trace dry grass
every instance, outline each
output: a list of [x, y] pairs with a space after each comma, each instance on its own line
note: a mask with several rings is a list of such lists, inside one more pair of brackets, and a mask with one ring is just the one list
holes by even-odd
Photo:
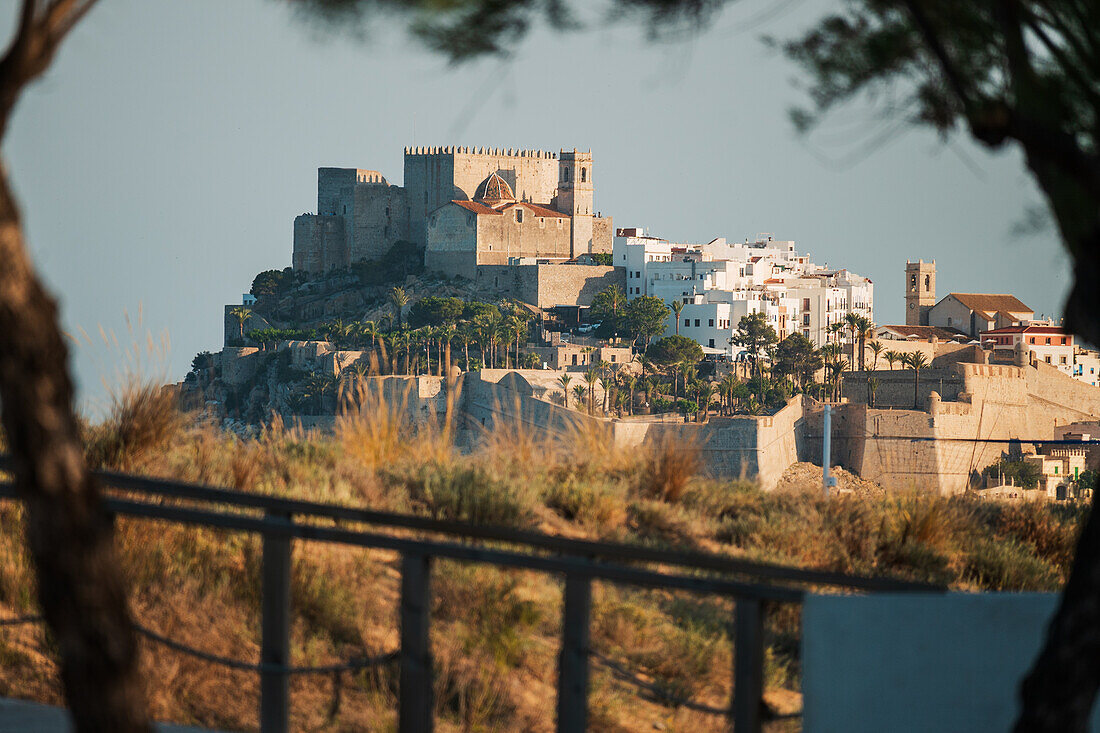
[[[449, 414], [410, 421], [402, 394], [362, 389], [331, 434], [310, 433], [276, 419], [256, 440], [241, 440], [211, 426], [191, 424], [167, 408], [157, 391], [136, 389], [117, 401], [107, 421], [88, 430], [88, 451], [98, 465], [271, 494], [660, 546], [688, 547], [809, 567], [940, 581], [958, 588], [1053, 589], [1063, 582], [1083, 511], [1042, 505], [1001, 506], [918, 496], [823, 499], [811, 488], [765, 493], [745, 481], [715, 481], [698, 476], [698, 446], [664, 441], [645, 451], [615, 449], [603, 427], [586, 422], [552, 433], [536, 428], [518, 412], [463, 452], [455, 448], [456, 425]], [[433, 649], [436, 666], [439, 730], [552, 730], [561, 593], [556, 581], [535, 573], [498, 571], [481, 566], [438, 562], [434, 570]], [[120, 520], [118, 538], [136, 616], [142, 623], [195, 646], [234, 658], [255, 659], [258, 652], [259, 543], [253, 537], [146, 521]], [[592, 644], [669, 692], [720, 705], [728, 698], [730, 645], [727, 624], [733, 613], [726, 601], [598, 585], [594, 598]], [[397, 643], [398, 558], [389, 553], [301, 542], [295, 544], [293, 639], [295, 663], [322, 664], [393, 649]], [[255, 729], [258, 679], [146, 645], [143, 659], [154, 714], [159, 718], [232, 730]], [[332, 679], [303, 677], [293, 682], [294, 728], [315, 730], [383, 730], [394, 728], [395, 670], [382, 669], [343, 678], [339, 709], [332, 715]], [[721, 721], [644, 699], [603, 670], [594, 671], [591, 701], [594, 730], [703, 730], [720, 729]], [[57, 686], [50, 645], [38, 634], [0, 630], [0, 693], [56, 702]], [[22, 539], [19, 510], [0, 503], [0, 616], [33, 610], [34, 581]], [[768, 679], [770, 685], [798, 687], [798, 619], [795, 611], [779, 607], [769, 616]]]

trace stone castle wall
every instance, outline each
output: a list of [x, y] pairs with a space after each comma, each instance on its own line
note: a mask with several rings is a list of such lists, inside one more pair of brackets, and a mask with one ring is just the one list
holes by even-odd
[[573, 305], [590, 306], [597, 293], [615, 284], [625, 288], [625, 270], [611, 266], [558, 264], [538, 265], [478, 265], [474, 280], [480, 286], [496, 289], [501, 295], [512, 297], [541, 308], [550, 308], [560, 305]]

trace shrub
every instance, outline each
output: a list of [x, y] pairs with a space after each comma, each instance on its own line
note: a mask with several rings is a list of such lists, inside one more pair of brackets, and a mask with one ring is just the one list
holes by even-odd
[[1048, 563], [1032, 555], [1026, 545], [1014, 540], [996, 540], [986, 537], [975, 541], [966, 558], [965, 577], [985, 589], [999, 591], [1042, 590], [1055, 590], [1061, 585], [1056, 570]]
[[89, 464], [94, 468], [126, 469], [139, 462], [153, 451], [164, 446], [181, 431], [182, 423], [174, 391], [150, 383], [127, 385], [112, 398], [112, 410], [106, 421], [90, 430], [86, 438], [86, 454]]
[[407, 480], [411, 500], [435, 518], [466, 521], [481, 524], [516, 526], [527, 526], [533, 522], [532, 499], [508, 483], [496, 480], [482, 466], [475, 464], [460, 465], [433, 463], [423, 467], [418, 474]]

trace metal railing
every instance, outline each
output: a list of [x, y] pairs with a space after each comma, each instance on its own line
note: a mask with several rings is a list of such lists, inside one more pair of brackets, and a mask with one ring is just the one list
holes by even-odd
[[[763, 688], [765, 602], [801, 603], [806, 586], [872, 591], [943, 590], [920, 583], [807, 570], [689, 551], [663, 550], [612, 543], [556, 537], [536, 532], [304, 501], [110, 472], [98, 472], [109, 511], [119, 515], [258, 534], [262, 539], [261, 598], [261, 644], [259, 664], [237, 662], [207, 654], [137, 626], [137, 631], [159, 643], [213, 662], [257, 672], [260, 676], [260, 724], [263, 731], [281, 733], [289, 728], [289, 676], [304, 673], [331, 673], [398, 661], [398, 731], [419, 733], [433, 730], [433, 673], [429, 638], [432, 565], [437, 558], [537, 571], [564, 579], [564, 595], [556, 709], [557, 731], [585, 730], [590, 660], [628, 676], [620, 666], [591, 648], [589, 638], [593, 581], [694, 592], [729, 599], [735, 604], [731, 706], [722, 710], [681, 700], [680, 704], [727, 716], [736, 731], [760, 731]], [[294, 539], [390, 550], [401, 555], [399, 651], [321, 668], [291, 666], [291, 558]], [[13, 482], [0, 482], [0, 499], [17, 499]], [[372, 526], [371, 531], [343, 527], [348, 523]], [[10, 460], [0, 456], [0, 470], [10, 469]]]

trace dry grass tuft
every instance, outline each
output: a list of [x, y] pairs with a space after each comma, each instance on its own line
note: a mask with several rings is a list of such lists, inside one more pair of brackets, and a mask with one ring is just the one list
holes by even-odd
[[690, 481], [697, 473], [699, 469], [700, 446], [690, 438], [664, 433], [656, 442], [648, 447], [649, 458], [645, 462], [640, 472], [639, 488], [642, 495], [671, 503], [678, 502], [684, 495]]
[[168, 389], [148, 383], [133, 383], [123, 388], [113, 396], [111, 413], [104, 422], [89, 429], [86, 451], [87, 459], [92, 467], [124, 470], [144, 461], [152, 452], [162, 448], [178, 435], [183, 425], [175, 393]]

